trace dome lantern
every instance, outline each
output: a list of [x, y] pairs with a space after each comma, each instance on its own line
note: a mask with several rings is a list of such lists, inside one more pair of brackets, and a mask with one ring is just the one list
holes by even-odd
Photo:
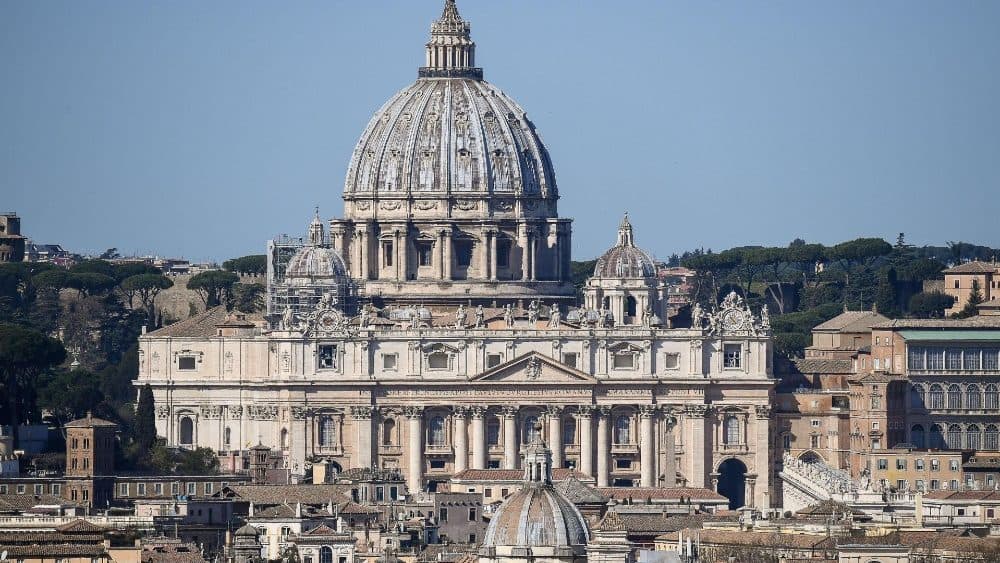
[[463, 20], [458, 10], [455, 0], [446, 0], [443, 12], [440, 18], [432, 24], [430, 41], [426, 45], [426, 66], [419, 69], [419, 78], [466, 78], [481, 80], [483, 76], [482, 69], [475, 67], [475, 44], [471, 37], [471, 26], [467, 21]]

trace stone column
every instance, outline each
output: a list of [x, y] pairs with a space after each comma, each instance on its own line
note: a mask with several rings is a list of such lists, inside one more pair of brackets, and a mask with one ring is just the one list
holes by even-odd
[[666, 411], [664, 415], [665, 439], [665, 454], [666, 458], [664, 471], [665, 479], [663, 486], [668, 487], [674, 487], [677, 485], [676, 476], [677, 472], [676, 461], [676, 447], [675, 432], [677, 424], [677, 419], [675, 414], [671, 411]]
[[451, 280], [453, 277], [452, 266], [453, 268], [453, 239], [451, 230], [449, 229], [444, 231], [445, 234], [443, 242], [443, 280]]
[[586, 475], [593, 477], [594, 473], [593, 427], [592, 416], [595, 408], [591, 405], [582, 405], [577, 407], [577, 422], [580, 432], [580, 465], [579, 470]]
[[521, 271], [520, 280], [528, 280], [529, 276], [529, 263], [528, 234], [525, 224], [520, 224], [518, 231], [518, 246], [521, 250]]
[[445, 279], [445, 230], [441, 229], [438, 233], [436, 248], [437, 275], [438, 279]]
[[498, 232], [492, 229], [489, 233], [489, 258], [490, 262], [489, 275], [489, 280], [498, 280], [498, 259], [497, 254]]
[[609, 473], [610, 447], [609, 432], [610, 407], [598, 407], [597, 444], [597, 487], [606, 487], [610, 486]]
[[561, 468], [564, 464], [564, 456], [562, 440], [562, 428], [561, 419], [563, 407], [555, 405], [549, 405], [546, 411], [548, 422], [548, 427], [549, 435], [548, 440], [550, 449], [552, 453], [552, 468]]
[[530, 254], [531, 258], [530, 279], [533, 280], [537, 280], [537, 264], [538, 254], [539, 238], [538, 233], [531, 235], [529, 244], [532, 252]]
[[409, 406], [404, 408], [404, 413], [408, 420], [408, 432], [409, 436], [408, 457], [407, 485], [411, 494], [418, 493], [422, 488], [424, 461], [423, 448], [424, 441], [423, 430], [423, 406]]
[[517, 468], [519, 455], [518, 448], [518, 440], [516, 420], [517, 408], [512, 406], [502, 408], [501, 413], [503, 428], [504, 451], [503, 464], [503, 469], [513, 469]]
[[770, 493], [769, 486], [770, 451], [769, 432], [771, 409], [770, 405], [757, 405], [755, 409], [755, 426], [756, 431], [755, 442], [748, 445], [755, 454], [755, 465], [754, 472], [762, 479], [761, 487], [754, 487], [752, 491], [754, 497], [746, 497], [753, 500], [753, 505], [762, 509], [770, 508], [771, 500], [767, 497]]
[[356, 436], [357, 442], [355, 456], [357, 466], [363, 468], [371, 468], [373, 465], [373, 445], [372, 420], [373, 408], [370, 406], [354, 406], [350, 409], [355, 425]]
[[705, 405], [688, 405], [685, 411], [689, 432], [686, 442], [686, 449], [690, 461], [689, 480], [688, 486], [703, 489], [706, 485], [706, 452], [710, 450], [711, 445], [706, 444], [705, 425], [705, 419], [709, 412], [709, 408]]
[[467, 436], [467, 428], [466, 419], [469, 409], [463, 406], [457, 406], [454, 410], [454, 447], [455, 453], [454, 472], [457, 473], [466, 469], [468, 465], [469, 455], [469, 450]]
[[640, 434], [639, 438], [640, 454], [641, 478], [641, 486], [646, 487], [652, 487], [657, 486], [655, 466], [656, 454], [655, 449], [656, 443], [653, 419], [655, 412], [655, 407], [651, 405], [644, 405], [640, 407]]
[[485, 418], [486, 408], [481, 406], [476, 406], [471, 408], [472, 422], [472, 469], [485, 469], [487, 465], [487, 454], [485, 430]]
[[393, 250], [394, 256], [394, 263], [395, 279], [398, 281], [402, 281], [404, 277], [402, 261], [402, 254], [401, 249], [403, 244], [400, 229], [393, 230], [394, 242]]

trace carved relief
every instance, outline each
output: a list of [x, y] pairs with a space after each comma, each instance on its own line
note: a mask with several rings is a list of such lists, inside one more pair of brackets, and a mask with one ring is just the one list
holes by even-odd
[[527, 363], [525, 371], [526, 377], [530, 380], [536, 380], [540, 377], [542, 370], [542, 362], [537, 358], [531, 358]]
[[514, 207], [514, 202], [511, 200], [496, 200], [494, 203], [494, 211], [504, 212], [508, 212], [513, 211]]
[[438, 206], [438, 202], [434, 201], [417, 201], [414, 205], [417, 209], [425, 211], [436, 209]]
[[170, 412], [170, 408], [166, 406], [156, 406], [156, 417], [159, 419], [165, 419], [169, 418]]
[[395, 199], [390, 201], [384, 201], [380, 203], [380, 209], [387, 211], [394, 211], [400, 209], [403, 203]]
[[458, 200], [455, 204], [455, 208], [464, 211], [472, 211], [478, 208], [478, 201], [474, 200]]
[[359, 210], [364, 211], [370, 209], [371, 202], [366, 200], [363, 200], [355, 202], [355, 208]]

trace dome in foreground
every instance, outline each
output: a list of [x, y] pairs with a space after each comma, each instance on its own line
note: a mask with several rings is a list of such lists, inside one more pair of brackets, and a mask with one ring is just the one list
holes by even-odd
[[551, 479], [551, 452], [541, 440], [541, 429], [540, 424], [524, 454], [524, 484], [521, 490], [508, 497], [495, 512], [484, 535], [480, 560], [521, 558], [530, 559], [540, 557], [561, 559], [571, 561], [584, 555], [589, 534], [585, 519], [575, 505], [553, 486]]
[[641, 249], [635, 246], [633, 230], [628, 217], [627, 212], [619, 228], [617, 244], [606, 252], [597, 260], [594, 273], [594, 278], [655, 278], [657, 274], [656, 263], [650, 255]]
[[427, 66], [420, 69], [418, 80], [395, 95], [372, 118], [355, 148], [345, 183], [345, 197], [404, 196], [420, 192], [508, 193], [512, 195], [555, 196], [555, 178], [548, 153], [524, 110], [500, 90], [482, 79], [482, 69], [474, 66], [475, 45], [469, 36], [470, 26], [459, 14], [454, 2], [448, 0], [441, 18], [432, 25], [431, 41], [427, 45]]

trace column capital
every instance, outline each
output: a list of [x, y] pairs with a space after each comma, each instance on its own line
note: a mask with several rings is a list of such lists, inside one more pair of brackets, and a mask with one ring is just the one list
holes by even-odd
[[480, 419], [484, 418], [487, 411], [487, 407], [482, 405], [475, 405], [468, 408], [472, 418]]
[[458, 405], [453, 408], [453, 415], [458, 418], [465, 418], [469, 415], [471, 411], [470, 407], [462, 405]]
[[518, 414], [519, 408], [515, 406], [511, 405], [507, 405], [500, 408], [500, 415], [504, 418], [513, 418]]
[[601, 418], [609, 418], [611, 414], [612, 407], [607, 405], [598, 405], [595, 409], [595, 413]]
[[757, 419], [769, 419], [771, 414], [772, 409], [770, 405], [755, 405], [755, 414]]
[[422, 418], [424, 410], [424, 406], [404, 406], [402, 410], [405, 416], [411, 419], [415, 419]]
[[372, 416], [375, 409], [371, 406], [351, 406], [350, 410], [352, 418], [356, 420], [370, 420]]
[[546, 416], [551, 417], [560, 417], [564, 411], [564, 407], [560, 405], [546, 405], [545, 412]]
[[593, 405], [577, 405], [575, 415], [579, 418], [585, 418], [589, 419], [594, 413], [597, 408]]
[[684, 405], [684, 414], [690, 418], [704, 418], [710, 414], [711, 410], [708, 405], [700, 404], [696, 404], [692, 405]]
[[639, 413], [642, 418], [650, 418], [654, 417], [657, 413], [659, 409], [656, 405], [639, 405]]

